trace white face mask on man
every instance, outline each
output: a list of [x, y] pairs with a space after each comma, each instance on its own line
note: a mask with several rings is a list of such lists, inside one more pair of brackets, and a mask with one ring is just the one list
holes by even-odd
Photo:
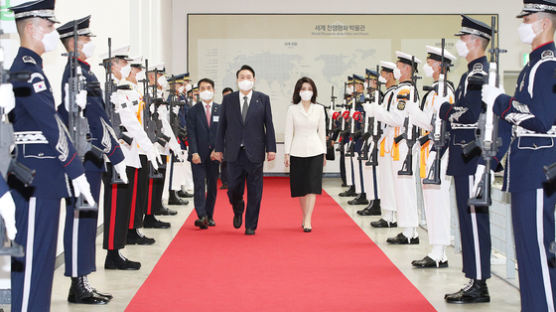
[[465, 57], [469, 54], [469, 50], [466, 43], [460, 39], [456, 42], [455, 47], [459, 56], [464, 57]]
[[399, 80], [401, 77], [401, 73], [400, 69], [396, 67], [393, 71], [394, 76], [395, 80]]
[[96, 47], [92, 40], [83, 45], [82, 51], [85, 56], [86, 60], [87, 59], [91, 58], [94, 54], [95, 49]]
[[428, 64], [424, 64], [423, 66], [423, 70], [426, 77], [433, 77], [434, 71], [434, 69]]
[[52, 31], [52, 32], [44, 34], [43, 38], [41, 40], [43, 44], [45, 52], [48, 52], [56, 50], [60, 41], [59, 37], [59, 33], [55, 30]]
[[131, 67], [128, 63], [127, 65], [121, 68], [120, 72], [122, 76], [122, 79], [126, 79], [129, 75], [131, 71]]
[[200, 91], [199, 97], [204, 101], [211, 101], [213, 99], [214, 95], [213, 91], [205, 90], [201, 92]]
[[142, 70], [136, 74], [136, 80], [139, 82], [146, 80], [146, 75], [144, 70]]
[[254, 85], [254, 81], [246, 79], [238, 81], [238, 85], [239, 89], [246, 92], [252, 90], [252, 89]]
[[158, 84], [160, 84], [163, 89], [167, 89], [169, 86], [169, 84], [165, 76], [162, 76], [157, 79]]
[[519, 36], [521, 41], [526, 44], [531, 44], [536, 37], [540, 31], [538, 32], [534, 29], [539, 27], [537, 26], [541, 21], [542, 23], [542, 19], [537, 21], [529, 24], [523, 23], [519, 26], [518, 31]]

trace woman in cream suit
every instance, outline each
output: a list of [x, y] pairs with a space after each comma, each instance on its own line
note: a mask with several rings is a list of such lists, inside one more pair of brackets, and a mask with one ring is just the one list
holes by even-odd
[[323, 167], [326, 161], [324, 156], [326, 152], [325, 113], [324, 106], [316, 104], [317, 90], [314, 81], [306, 76], [297, 81], [293, 95], [292, 105], [288, 109], [286, 121], [285, 138], [285, 166], [290, 167], [290, 180], [291, 196], [299, 198], [303, 216], [302, 226], [305, 232], [312, 232], [311, 219], [316, 199], [316, 194], [322, 194], [322, 179]]

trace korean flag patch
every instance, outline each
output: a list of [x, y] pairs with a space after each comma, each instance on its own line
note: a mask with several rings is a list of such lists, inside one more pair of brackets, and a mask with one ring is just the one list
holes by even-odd
[[33, 86], [35, 93], [39, 93], [43, 91], [47, 90], [47, 88], [46, 84], [44, 80], [40, 81], [39, 81], [33, 84]]

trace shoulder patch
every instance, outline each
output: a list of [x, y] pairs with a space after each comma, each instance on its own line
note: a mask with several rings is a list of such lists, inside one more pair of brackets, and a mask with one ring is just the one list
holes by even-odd
[[35, 92], [35, 93], [39, 93], [44, 91], [48, 89], [47, 88], [45, 81], [39, 81], [33, 84], [33, 88]]
[[32, 64], [37, 65], [37, 64], [33, 57], [32, 57], [28, 55], [24, 55], [22, 58], [22, 59], [24, 63], [28, 63]]
[[403, 111], [405, 109], [406, 103], [404, 100], [399, 100], [397, 105], [397, 109], [401, 111]]
[[483, 71], [484, 68], [482, 63], [478, 63], [474, 65], [473, 68], [473, 72], [478, 72]]
[[544, 59], [550, 58], [554, 58], [554, 52], [551, 50], [547, 50], [545, 51], [541, 54], [541, 58]]

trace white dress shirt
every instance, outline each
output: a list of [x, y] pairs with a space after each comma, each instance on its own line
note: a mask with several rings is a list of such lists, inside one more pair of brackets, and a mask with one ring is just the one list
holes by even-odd
[[240, 107], [240, 113], [243, 108], [244, 98], [246, 95], [247, 97], [247, 106], [249, 107], [250, 102], [253, 94], [253, 90], [252, 90], [248, 93], [250, 94], [245, 95], [240, 91], [239, 90]]
[[307, 112], [302, 103], [298, 104], [289, 106], [286, 119], [285, 140], [285, 154], [297, 157], [311, 157], [326, 153], [325, 113], [323, 105], [311, 104]]

